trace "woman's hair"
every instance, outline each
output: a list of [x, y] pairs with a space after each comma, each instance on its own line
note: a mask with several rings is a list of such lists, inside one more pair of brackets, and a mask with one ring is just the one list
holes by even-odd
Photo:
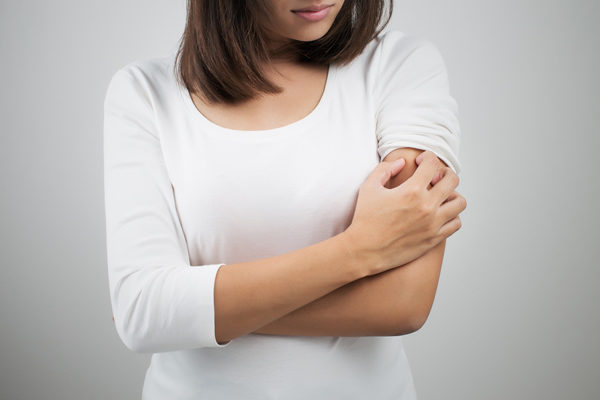
[[176, 54], [174, 70], [178, 83], [184, 85], [189, 91], [211, 102], [223, 102], [232, 104], [254, 97], [258, 92], [279, 93], [283, 90], [263, 76], [261, 66], [276, 57], [308, 64], [325, 65], [332, 63], [346, 64], [359, 55], [367, 44], [379, 34], [388, 23], [392, 15], [393, 1], [389, 1], [389, 12], [383, 25], [379, 27], [385, 6], [385, 0], [345, 0], [329, 31], [319, 39], [306, 42], [291, 39], [278, 48], [269, 49], [269, 14], [265, 0], [188, 0], [186, 25]]

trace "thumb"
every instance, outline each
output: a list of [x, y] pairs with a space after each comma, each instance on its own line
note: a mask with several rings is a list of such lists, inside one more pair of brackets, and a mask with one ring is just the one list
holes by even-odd
[[386, 161], [379, 163], [368, 178], [368, 180], [372, 185], [385, 186], [390, 179], [394, 176], [398, 174], [403, 167], [404, 167], [406, 162], [402, 157], [398, 159], [393, 161]]

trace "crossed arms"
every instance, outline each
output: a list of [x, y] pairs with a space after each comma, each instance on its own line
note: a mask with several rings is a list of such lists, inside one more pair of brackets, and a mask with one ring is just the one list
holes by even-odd
[[[306, 305], [252, 332], [258, 334], [316, 336], [383, 336], [408, 334], [420, 329], [426, 321], [434, 301], [445, 248], [445, 239], [420, 257], [407, 264], [351, 282]], [[400, 158], [406, 159], [406, 164], [401, 171], [388, 182], [388, 187], [397, 187], [413, 174], [417, 167], [415, 159], [423, 150], [408, 148], [399, 148], [389, 153], [383, 161], [390, 161]], [[440, 159], [440, 166], [447, 166]]]
[[[252, 332], [258, 334], [314, 336], [383, 336], [408, 334], [420, 329], [426, 321], [432, 306], [437, 288], [445, 247], [445, 239], [420, 257], [407, 264], [351, 282], [304, 306]], [[415, 159], [423, 150], [410, 148], [399, 148], [389, 153], [383, 161], [389, 161], [401, 158], [405, 158], [406, 164], [400, 172], [389, 181], [387, 187], [391, 188], [399, 185], [413, 174], [417, 166]], [[440, 167], [447, 165], [439, 159]]]

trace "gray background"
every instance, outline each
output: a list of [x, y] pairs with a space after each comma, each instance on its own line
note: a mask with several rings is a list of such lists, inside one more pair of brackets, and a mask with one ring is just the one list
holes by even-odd
[[[459, 190], [470, 204], [462, 217], [464, 227], [449, 240], [435, 304], [424, 328], [404, 338], [420, 399], [600, 399], [600, 317], [595, 290], [599, 283], [597, 232], [599, 227], [597, 154], [600, 119], [599, 1], [457, 0], [396, 0], [392, 28], [431, 39], [443, 53], [449, 72], [452, 93], [458, 101], [463, 135], [460, 157], [464, 166]], [[110, 77], [115, 70], [129, 61], [173, 52], [184, 24], [185, 1], [28, 1], [2, 0], [0, 7], [0, 116], [3, 183], [1, 202], [0, 399], [139, 399], [149, 355], [129, 352], [120, 341], [112, 324], [106, 270], [102, 174], [102, 101]]]

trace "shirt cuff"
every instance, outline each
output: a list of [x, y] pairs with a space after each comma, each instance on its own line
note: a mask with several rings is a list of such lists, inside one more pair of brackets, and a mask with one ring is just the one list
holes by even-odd
[[199, 341], [206, 345], [203, 347], [226, 347], [232, 342], [231, 340], [223, 344], [219, 344], [216, 339], [215, 328], [215, 312], [214, 297], [216, 276], [219, 268], [226, 264], [208, 264], [200, 266], [192, 266], [189, 268], [202, 269], [201, 273], [195, 274], [194, 290], [201, 294], [198, 299], [199, 300], [195, 307], [198, 314], [192, 321], [196, 324], [195, 330], [199, 336]]
[[406, 140], [402, 141], [398, 141], [394, 140], [381, 146], [379, 149], [380, 159], [384, 160], [389, 153], [395, 149], [408, 147], [426, 151], [431, 151], [443, 161], [458, 175], [461, 171], [462, 167], [460, 162], [455, 154], [444, 146], [440, 146], [433, 143], [428, 143], [421, 141]]

